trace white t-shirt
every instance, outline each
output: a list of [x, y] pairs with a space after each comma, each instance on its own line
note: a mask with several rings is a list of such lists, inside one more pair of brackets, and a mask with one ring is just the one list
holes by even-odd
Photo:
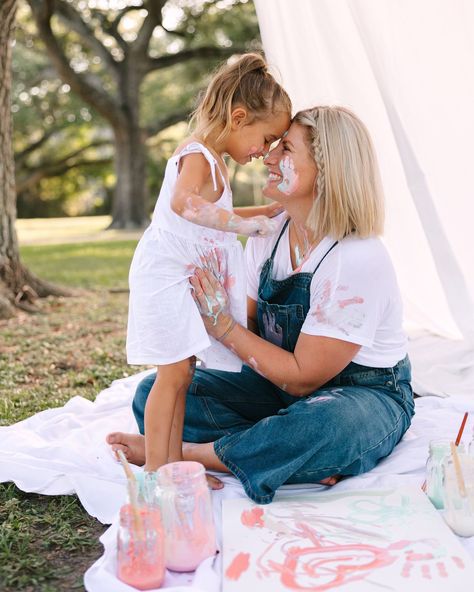
[[[381, 240], [377, 237], [362, 239], [352, 236], [343, 239], [332, 249], [314, 275], [310, 287], [310, 308], [301, 330], [305, 334], [335, 338], [362, 345], [353, 362], [371, 367], [392, 367], [407, 354], [407, 339], [402, 327], [402, 302], [392, 262]], [[250, 238], [245, 249], [247, 264], [247, 295], [257, 301], [260, 272], [264, 263], [270, 256], [287, 215], [282, 213], [280, 230], [270, 238]], [[274, 257], [273, 280], [283, 280], [295, 273], [291, 267], [288, 226], [282, 236]], [[313, 251], [301, 268], [301, 272], [312, 272], [335, 241], [326, 236]]]

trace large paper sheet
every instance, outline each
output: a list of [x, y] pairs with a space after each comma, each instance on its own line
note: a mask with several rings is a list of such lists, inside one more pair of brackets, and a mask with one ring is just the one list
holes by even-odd
[[371, 590], [388, 590], [409, 592], [434, 591], [464, 592], [474, 577], [474, 564], [470, 557], [423, 493], [414, 487], [382, 490], [363, 490], [340, 493], [319, 493], [278, 499], [268, 506], [259, 506], [247, 499], [223, 500], [223, 592], [249, 591], [270, 592], [293, 590], [325, 591], [339, 588], [353, 592], [367, 592]]

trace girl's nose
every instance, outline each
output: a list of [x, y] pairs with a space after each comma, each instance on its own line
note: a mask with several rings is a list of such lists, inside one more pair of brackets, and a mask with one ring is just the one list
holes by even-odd
[[276, 147], [270, 150], [264, 154], [263, 159], [264, 164], [266, 165], [270, 164], [275, 163], [278, 157], [278, 146], [279, 148], [278, 144]]

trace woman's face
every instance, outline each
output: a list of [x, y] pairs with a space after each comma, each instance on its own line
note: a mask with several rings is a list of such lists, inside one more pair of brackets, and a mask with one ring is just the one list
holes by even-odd
[[308, 200], [312, 203], [315, 196], [315, 183], [317, 171], [316, 164], [307, 144], [305, 128], [297, 123], [293, 123], [276, 147], [265, 156], [264, 163], [268, 169], [269, 175], [263, 190], [265, 196], [283, 204], [299, 198]]

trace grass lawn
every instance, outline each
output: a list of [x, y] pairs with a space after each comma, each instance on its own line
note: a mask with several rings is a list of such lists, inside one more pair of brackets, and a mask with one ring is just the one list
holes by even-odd
[[[91, 400], [114, 380], [139, 370], [127, 366], [124, 352], [128, 295], [123, 291], [127, 285], [127, 273], [136, 240], [28, 246], [22, 247], [23, 261], [38, 275], [51, 281], [83, 289], [76, 296], [68, 298], [50, 298], [40, 302], [41, 312], [32, 316], [21, 312], [16, 318], [0, 322], [0, 424], [9, 425], [47, 408], [61, 406], [73, 396], [82, 396]], [[84, 590], [82, 581], [84, 570], [103, 553], [98, 538], [105, 528], [83, 510], [76, 496], [44, 496], [23, 493], [10, 483], [0, 485], [0, 588], [1, 592], [34, 591], [48, 592]]]

